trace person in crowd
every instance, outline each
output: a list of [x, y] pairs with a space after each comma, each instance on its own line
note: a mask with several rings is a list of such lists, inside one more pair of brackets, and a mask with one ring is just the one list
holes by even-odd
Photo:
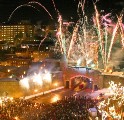
[[74, 97], [76, 96], [70, 96], [56, 102], [55, 103], [43, 104], [32, 102], [30, 100], [18, 99], [12, 101], [6, 101], [6, 102], [2, 104], [4, 105], [0, 107], [0, 120], [87, 120], [89, 119], [88, 108], [96, 106], [97, 101], [90, 98], [88, 98], [84, 96]]

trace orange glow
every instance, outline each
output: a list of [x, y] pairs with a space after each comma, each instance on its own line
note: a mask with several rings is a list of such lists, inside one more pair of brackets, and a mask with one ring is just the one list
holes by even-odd
[[112, 73], [112, 69], [109, 69], [109, 73]]
[[51, 103], [58, 102], [56, 101], [60, 100], [59, 96], [57, 95], [56, 95], [51, 99]]
[[38, 92], [37, 88], [36, 90], [35, 88], [34, 92]]
[[113, 72], [111, 67], [106, 67], [104, 71], [105, 72], [113, 73], [111, 72]]

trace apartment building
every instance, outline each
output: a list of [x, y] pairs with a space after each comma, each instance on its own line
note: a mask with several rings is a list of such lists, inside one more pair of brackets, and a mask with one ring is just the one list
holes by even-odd
[[25, 39], [28, 38], [32, 38], [34, 33], [34, 26], [30, 24], [3, 24], [1, 25], [0, 26], [0, 40], [2, 40], [10, 42], [15, 42], [15, 39], [18, 39], [18, 42], [20, 39], [20, 41]]

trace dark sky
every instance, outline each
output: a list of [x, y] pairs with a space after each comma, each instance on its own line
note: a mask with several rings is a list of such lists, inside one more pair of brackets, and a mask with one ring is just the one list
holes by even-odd
[[[27, 19], [33, 21], [37, 21], [41, 20], [45, 21], [50, 20], [50, 16], [47, 13], [40, 5], [36, 4], [29, 4], [32, 5], [34, 8], [35, 6], [35, 9], [30, 6], [30, 7], [26, 4], [32, 0], [0, 0], [0, 22], [6, 22], [9, 18], [10, 14], [11, 16], [12, 11], [18, 7], [20, 7], [14, 13], [11, 18], [10, 21], [19, 21], [22, 19]], [[70, 18], [77, 19], [78, 19], [77, 9], [78, 3], [79, 0], [54, 0], [56, 7], [62, 15], [64, 19], [65, 19], [69, 20]], [[99, 10], [104, 10], [107, 14], [107, 12], [111, 12], [116, 13], [121, 11], [124, 6], [124, 0], [100, 0], [97, 2], [97, 6]], [[52, 0], [36, 0], [34, 1], [38, 2], [47, 8], [47, 9], [55, 20], [57, 20], [57, 12], [54, 7]], [[92, 14], [94, 9], [93, 10], [92, 0], [86, 0], [85, 6], [85, 10], [86, 14]], [[25, 4], [25, 6], [21, 7], [18, 6], [23, 5]]]

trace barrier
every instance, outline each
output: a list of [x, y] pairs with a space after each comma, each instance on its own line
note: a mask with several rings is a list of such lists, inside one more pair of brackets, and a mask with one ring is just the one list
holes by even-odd
[[62, 86], [60, 87], [46, 91], [39, 93], [28, 96], [22, 97], [20, 98], [26, 99], [24, 100], [30, 99], [34, 97], [40, 96], [41, 95], [48, 94], [48, 93], [56, 91], [64, 88], [64, 86]]

